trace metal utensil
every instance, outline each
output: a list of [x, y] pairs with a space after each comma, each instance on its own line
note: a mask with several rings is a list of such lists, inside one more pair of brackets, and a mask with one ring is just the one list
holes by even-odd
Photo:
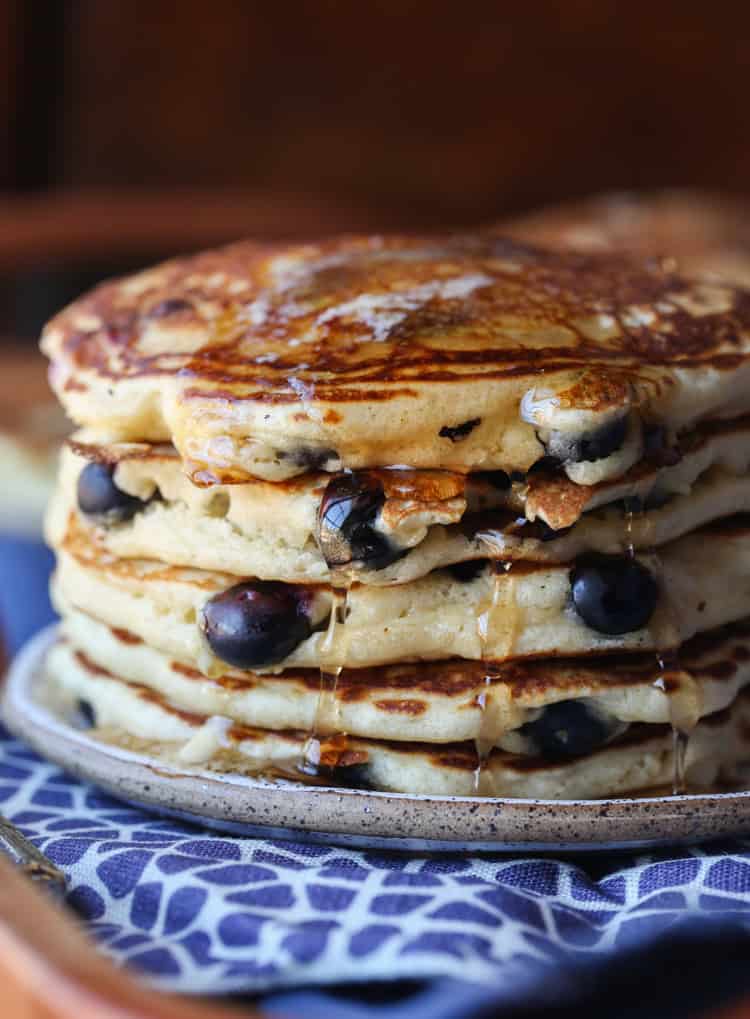
[[66, 889], [66, 877], [29, 839], [24, 836], [18, 828], [5, 818], [0, 815], [0, 852], [8, 858], [27, 876], [33, 881], [46, 888], [55, 896], [62, 897]]

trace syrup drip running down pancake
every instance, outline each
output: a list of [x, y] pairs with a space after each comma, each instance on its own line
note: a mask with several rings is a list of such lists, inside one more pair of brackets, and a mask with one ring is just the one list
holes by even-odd
[[660, 427], [670, 436], [706, 418], [735, 416], [750, 411], [750, 295], [724, 284], [685, 281], [670, 261], [543, 251], [487, 235], [424, 239], [384, 238], [348, 239], [294, 248], [266, 248], [246, 243], [165, 264], [125, 280], [104, 284], [57, 316], [44, 331], [43, 348], [52, 361], [51, 382], [72, 419], [116, 439], [173, 442], [197, 483], [234, 482], [254, 476], [277, 481], [306, 471], [402, 465], [458, 470], [526, 471], [545, 455], [554, 456], [574, 482], [587, 485], [621, 475], [641, 458], [649, 428]]

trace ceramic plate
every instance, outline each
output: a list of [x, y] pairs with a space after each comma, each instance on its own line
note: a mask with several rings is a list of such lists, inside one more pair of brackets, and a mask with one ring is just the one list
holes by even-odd
[[581, 801], [557, 801], [421, 796], [315, 787], [171, 767], [149, 756], [102, 745], [45, 702], [43, 659], [56, 634], [53, 626], [36, 636], [16, 659], [9, 672], [1, 704], [6, 725], [41, 754], [72, 773], [99, 786], [120, 799], [154, 811], [237, 834], [283, 837], [369, 848], [469, 851], [561, 851], [639, 848], [750, 834], [750, 792]]

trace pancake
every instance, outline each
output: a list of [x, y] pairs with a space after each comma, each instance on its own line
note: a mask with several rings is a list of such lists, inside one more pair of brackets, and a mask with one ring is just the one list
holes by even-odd
[[[303, 730], [398, 741], [409, 740], [440, 743], [479, 740], [487, 747], [500, 745], [518, 752], [530, 752], [551, 734], [540, 730], [539, 719], [548, 706], [563, 704], [565, 713], [572, 710], [577, 739], [587, 744], [608, 741], [627, 723], [665, 724], [677, 720], [687, 730], [702, 717], [727, 708], [750, 681], [750, 623], [744, 621], [694, 638], [680, 649], [678, 661], [661, 661], [653, 654], [578, 660], [548, 659], [491, 665], [457, 660], [342, 671], [338, 676], [320, 674], [319, 669], [289, 669], [278, 675], [261, 675], [231, 668], [213, 680], [145, 644], [134, 634], [107, 626], [81, 612], [71, 612], [61, 630], [71, 649], [91, 668], [98, 668], [153, 690], [180, 709], [229, 718], [232, 722], [274, 730]], [[555, 713], [541, 721], [557, 725]]]
[[597, 195], [584, 200], [547, 207], [498, 226], [500, 231], [536, 244], [597, 253], [623, 250], [638, 256], [670, 254], [678, 259], [681, 270], [691, 275], [711, 275], [744, 287], [750, 286], [750, 206], [739, 199], [714, 194], [679, 190], [668, 190], [654, 193], [613, 193]]
[[[342, 586], [354, 580], [373, 585], [405, 584], [439, 568], [489, 557], [536, 562], [568, 562], [590, 550], [610, 554], [660, 547], [713, 520], [750, 509], [750, 419], [707, 423], [682, 439], [680, 459], [676, 463], [637, 465], [621, 479], [589, 487], [574, 485], [563, 473], [538, 471], [519, 482], [485, 473], [464, 475], [443, 471], [372, 470], [344, 476], [315, 473], [279, 483], [258, 481], [205, 488], [193, 485], [182, 471], [180, 459], [170, 445], [96, 443], [83, 432], [63, 454], [58, 488], [46, 528], [52, 544], [62, 542], [70, 515], [78, 506], [77, 484], [88, 462], [110, 465], [116, 488], [140, 500], [137, 510], [120, 521], [103, 514], [77, 517], [100, 547], [118, 558], [149, 558], [180, 565], [294, 583], [321, 582]], [[350, 490], [337, 501], [329, 498], [342, 479]], [[363, 528], [374, 539], [362, 549]], [[357, 531], [346, 537], [353, 520]]]
[[206, 484], [257, 477], [277, 481], [308, 471], [402, 465], [458, 471], [495, 470], [526, 472], [545, 455], [554, 457], [576, 484], [588, 485], [621, 475], [637, 462], [656, 434], [669, 444], [679, 432], [709, 418], [737, 416], [750, 411], [750, 295], [729, 285], [682, 279], [671, 260], [546, 251], [482, 233], [444, 238], [354, 238], [289, 248], [240, 243], [217, 251], [172, 261], [128, 278], [103, 284], [59, 314], [45, 329], [42, 344], [51, 361], [51, 383], [72, 419], [113, 439], [174, 443], [193, 481]]
[[[550, 760], [494, 751], [481, 764], [471, 743], [437, 745], [368, 740], [343, 737], [317, 741], [317, 783], [429, 795], [502, 796], [550, 799], [589, 798], [634, 793], [670, 783], [674, 772], [674, 745], [669, 725], [633, 725], [616, 740], [596, 752], [563, 760]], [[300, 731], [273, 731], [234, 724], [224, 717], [183, 711], [152, 690], [90, 665], [63, 643], [49, 655], [47, 697], [85, 703], [96, 727], [90, 731], [93, 739], [160, 757], [166, 764], [185, 769], [304, 779], [298, 767], [310, 757], [309, 735]], [[685, 757], [685, 774], [690, 785], [710, 786], [719, 778], [732, 778], [737, 765], [750, 759], [750, 697], [740, 694], [730, 709], [703, 718], [690, 736]]]
[[750, 615], [750, 518], [737, 516], [710, 525], [648, 555], [585, 559], [566, 564], [515, 563], [509, 571], [491, 562], [466, 577], [444, 569], [402, 586], [383, 587], [355, 584], [344, 594], [327, 585], [286, 585], [253, 579], [239, 586], [233, 575], [168, 565], [151, 560], [115, 558], [99, 548], [71, 514], [67, 533], [56, 548], [58, 563], [53, 593], [58, 610], [79, 609], [114, 627], [129, 630], [150, 645], [207, 674], [218, 675], [231, 663], [265, 672], [291, 667], [365, 667], [403, 661], [454, 658], [497, 660], [536, 655], [565, 656], [674, 647], [698, 633]]

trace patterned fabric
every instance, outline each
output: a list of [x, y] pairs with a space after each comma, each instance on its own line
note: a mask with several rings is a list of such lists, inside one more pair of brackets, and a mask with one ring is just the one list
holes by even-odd
[[4, 735], [0, 741], [0, 809], [69, 874], [69, 899], [109, 955], [138, 969], [166, 990], [213, 993], [399, 978], [456, 977], [517, 990], [538, 984], [541, 971], [566, 959], [573, 963], [645, 942], [698, 916], [750, 927], [750, 845], [666, 853], [637, 859], [590, 857], [575, 863], [535, 858], [432, 856], [359, 852], [297, 843], [224, 837], [127, 807], [40, 761], [30, 750]]

